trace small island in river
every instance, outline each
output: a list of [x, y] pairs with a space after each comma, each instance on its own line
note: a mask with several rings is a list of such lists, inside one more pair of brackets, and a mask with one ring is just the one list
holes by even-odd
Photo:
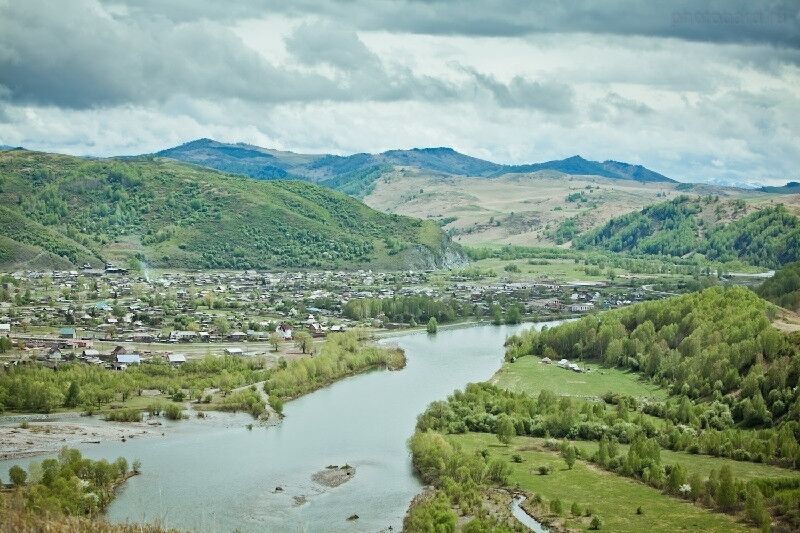
[[312, 480], [321, 485], [330, 488], [335, 488], [345, 483], [354, 477], [356, 471], [354, 467], [346, 464], [342, 466], [330, 465], [324, 469], [319, 471], [312, 475]]

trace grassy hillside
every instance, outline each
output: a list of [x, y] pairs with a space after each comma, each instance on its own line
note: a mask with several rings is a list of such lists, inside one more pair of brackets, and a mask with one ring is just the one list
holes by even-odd
[[183, 268], [220, 268], [333, 267], [364, 265], [389, 268], [428, 268], [460, 257], [460, 250], [447, 243], [441, 230], [434, 223], [380, 213], [347, 196], [316, 185], [294, 181], [253, 181], [162, 159], [94, 160], [18, 150], [0, 153], [0, 266], [59, 266], [89, 263], [98, 265], [107, 260], [144, 260], [155, 266]]
[[782, 205], [769, 206], [748, 214], [745, 201], [724, 202], [717, 197], [691, 198], [682, 196], [671, 201], [648, 206], [639, 212], [628, 214], [611, 220], [604, 225], [580, 236], [573, 243], [576, 248], [598, 247], [617, 252], [630, 251], [638, 253], [680, 256], [695, 252], [701, 253], [711, 260], [728, 261], [739, 259], [758, 266], [774, 268], [800, 258], [800, 220]]

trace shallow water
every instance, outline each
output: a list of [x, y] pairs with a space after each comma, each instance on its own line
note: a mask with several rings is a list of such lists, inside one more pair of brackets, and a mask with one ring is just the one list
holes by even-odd
[[[397, 344], [406, 351], [408, 363], [403, 371], [378, 371], [356, 376], [286, 404], [284, 422], [274, 427], [244, 427], [253, 420], [247, 415], [214, 414], [207, 419], [195, 419], [174, 423], [164, 437], [140, 438], [85, 446], [81, 450], [90, 457], [141, 459], [143, 474], [130, 479], [107, 511], [111, 521], [159, 521], [170, 527], [200, 531], [378, 531], [391, 527], [398, 531], [409, 503], [422, 487], [413, 474], [406, 442], [412, 434], [416, 418], [432, 400], [442, 399], [467, 383], [487, 380], [501, 365], [505, 337], [532, 325], [514, 326], [483, 325], [441, 330], [434, 337], [421, 332], [381, 340], [385, 344]], [[356, 466], [354, 479], [337, 488], [325, 490], [311, 481], [311, 475], [329, 464]], [[6, 473], [13, 461], [0, 462], [0, 472]], [[306, 497], [306, 503], [297, 506], [294, 497]], [[354, 513], [360, 517], [355, 521], [345, 520]]]

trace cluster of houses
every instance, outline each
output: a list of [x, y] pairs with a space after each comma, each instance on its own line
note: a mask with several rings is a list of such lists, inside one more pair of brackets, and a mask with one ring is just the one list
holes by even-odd
[[[521, 305], [527, 314], [539, 317], [561, 317], [626, 305], [645, 298], [641, 291], [597, 282], [559, 283], [547, 280], [525, 282], [452, 280], [444, 286], [430, 282], [430, 271], [375, 272], [367, 270], [349, 271], [279, 272], [235, 271], [168, 272], [152, 277], [107, 265], [105, 269], [42, 272], [38, 271], [19, 271], [11, 274], [12, 281], [3, 287], [13, 300], [0, 302], [0, 334], [24, 342], [26, 346], [53, 349], [52, 360], [58, 361], [58, 350], [86, 349], [93, 340], [120, 343], [227, 343], [268, 342], [274, 330], [288, 341], [301, 329], [318, 338], [357, 325], [342, 314], [347, 301], [359, 298], [386, 298], [423, 295], [432, 298], [446, 298], [488, 310], [491, 302]], [[408, 326], [374, 318], [368, 325], [390, 329]], [[135, 364], [123, 357], [121, 361], [100, 359], [105, 364], [122, 365]], [[224, 329], [217, 324], [221, 316], [226, 322]], [[24, 293], [24, 302], [13, 298]]]

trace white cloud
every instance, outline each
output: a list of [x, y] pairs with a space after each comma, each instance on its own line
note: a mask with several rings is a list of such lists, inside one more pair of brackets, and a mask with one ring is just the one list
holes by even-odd
[[796, 179], [800, 158], [800, 72], [797, 49], [784, 46], [784, 36], [771, 40], [746, 30], [738, 41], [722, 27], [706, 40], [658, 26], [662, 11], [647, 16], [652, 32], [626, 30], [620, 21], [605, 33], [592, 21], [581, 21], [543, 30], [524, 17], [501, 16], [477, 9], [472, 15], [453, 14], [460, 21], [436, 25], [432, 15], [444, 9], [438, 3], [427, 10], [412, 2], [409, 13], [397, 14], [386, 1], [366, 15], [351, 5], [324, 4], [315, 10], [304, 4], [251, 6], [212, 11], [189, 2], [179, 5], [101, 4], [93, 0], [76, 0], [58, 12], [38, 2], [0, 4], [0, 143], [78, 154], [111, 155], [149, 152], [202, 136], [291, 150], [341, 153], [445, 145], [475, 156], [506, 163], [533, 162], [579, 154], [592, 159], [613, 159], [643, 164], [678, 180], [729, 178], [751, 181]]

